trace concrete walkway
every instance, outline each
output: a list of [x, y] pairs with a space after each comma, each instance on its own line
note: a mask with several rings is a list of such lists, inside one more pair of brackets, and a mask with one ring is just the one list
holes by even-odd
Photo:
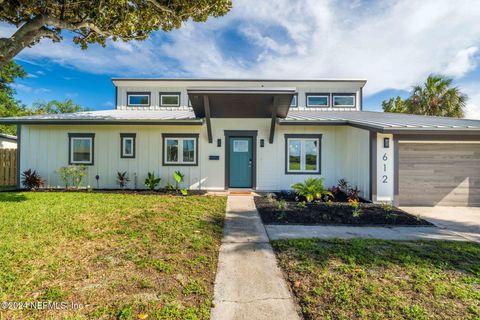
[[388, 240], [440, 240], [463, 241], [472, 241], [472, 239], [461, 235], [460, 233], [442, 228], [432, 227], [360, 227], [338, 226], [313, 226], [291, 225], [267, 225], [266, 228], [270, 240], [307, 238], [321, 238], [325, 239], [332, 238], [348, 239], [357, 238], [383, 239]]
[[211, 314], [211, 319], [216, 320], [243, 319], [248, 320], [275, 319], [300, 319], [290, 292], [279, 268], [276, 263], [276, 259], [264, 227], [256, 210], [252, 196], [228, 196], [226, 220], [220, 253], [214, 291], [214, 307]]

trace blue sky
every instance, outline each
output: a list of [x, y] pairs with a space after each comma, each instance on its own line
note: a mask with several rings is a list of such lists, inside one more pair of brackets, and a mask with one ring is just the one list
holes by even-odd
[[[29, 77], [18, 82], [16, 86], [18, 99], [28, 105], [39, 99], [45, 100], [70, 98], [84, 106], [93, 109], [110, 109], [114, 107], [114, 90], [110, 77], [163, 77], [270, 78], [364, 78], [368, 80], [364, 93], [364, 108], [368, 110], [380, 110], [382, 101], [396, 95], [407, 96], [411, 87], [422, 82], [430, 73], [439, 73], [452, 77], [461, 90], [469, 95], [467, 118], [480, 118], [480, 69], [478, 62], [480, 55], [480, 3], [476, 1], [423, 0], [373, 1], [283, 0], [269, 1], [235, 0], [233, 10], [224, 17], [210, 20], [206, 23], [188, 23], [180, 29], [169, 33], [154, 32], [148, 40], [141, 42], [109, 42], [106, 49], [94, 44], [89, 50], [82, 50], [73, 44], [69, 34], [64, 34], [65, 40], [59, 44], [46, 40], [22, 52], [16, 59], [29, 72]], [[16, 30], [14, 26], [0, 24], [0, 36], [8, 36]]]

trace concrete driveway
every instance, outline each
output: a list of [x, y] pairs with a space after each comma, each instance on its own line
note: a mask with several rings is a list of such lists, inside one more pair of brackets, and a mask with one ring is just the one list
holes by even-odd
[[459, 234], [472, 241], [480, 242], [480, 207], [442, 207], [402, 207], [403, 210], [415, 215], [419, 215], [423, 218], [433, 223], [440, 228], [444, 228]]

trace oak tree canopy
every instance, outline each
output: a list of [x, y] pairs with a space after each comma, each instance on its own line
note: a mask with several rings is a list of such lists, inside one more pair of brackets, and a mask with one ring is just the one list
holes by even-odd
[[0, 68], [6, 64], [23, 49], [34, 45], [44, 38], [48, 38], [55, 42], [62, 41], [62, 30], [68, 30], [74, 33], [73, 41], [84, 49], [95, 42], [105, 47], [107, 39], [128, 41], [146, 39], [151, 32], [158, 30], [168, 31], [181, 27], [183, 23], [190, 19], [197, 22], [205, 22], [210, 16], [217, 17], [224, 15], [230, 10], [232, 5], [231, 0], [0, 0], [0, 21], [14, 25], [18, 28], [10, 38], [0, 38]]

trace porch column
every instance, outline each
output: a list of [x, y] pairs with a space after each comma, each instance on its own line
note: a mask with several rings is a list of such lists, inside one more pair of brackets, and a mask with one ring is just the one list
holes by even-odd
[[271, 126], [270, 128], [269, 143], [272, 144], [273, 144], [274, 141], [275, 129], [277, 118], [278, 97], [279, 96], [274, 96], [272, 106]]
[[204, 107], [206, 120], [207, 130], [208, 142], [211, 143], [213, 142], [212, 132], [211, 123], [210, 110], [209, 99], [207, 95], [206, 94], [203, 98], [204, 102]]

